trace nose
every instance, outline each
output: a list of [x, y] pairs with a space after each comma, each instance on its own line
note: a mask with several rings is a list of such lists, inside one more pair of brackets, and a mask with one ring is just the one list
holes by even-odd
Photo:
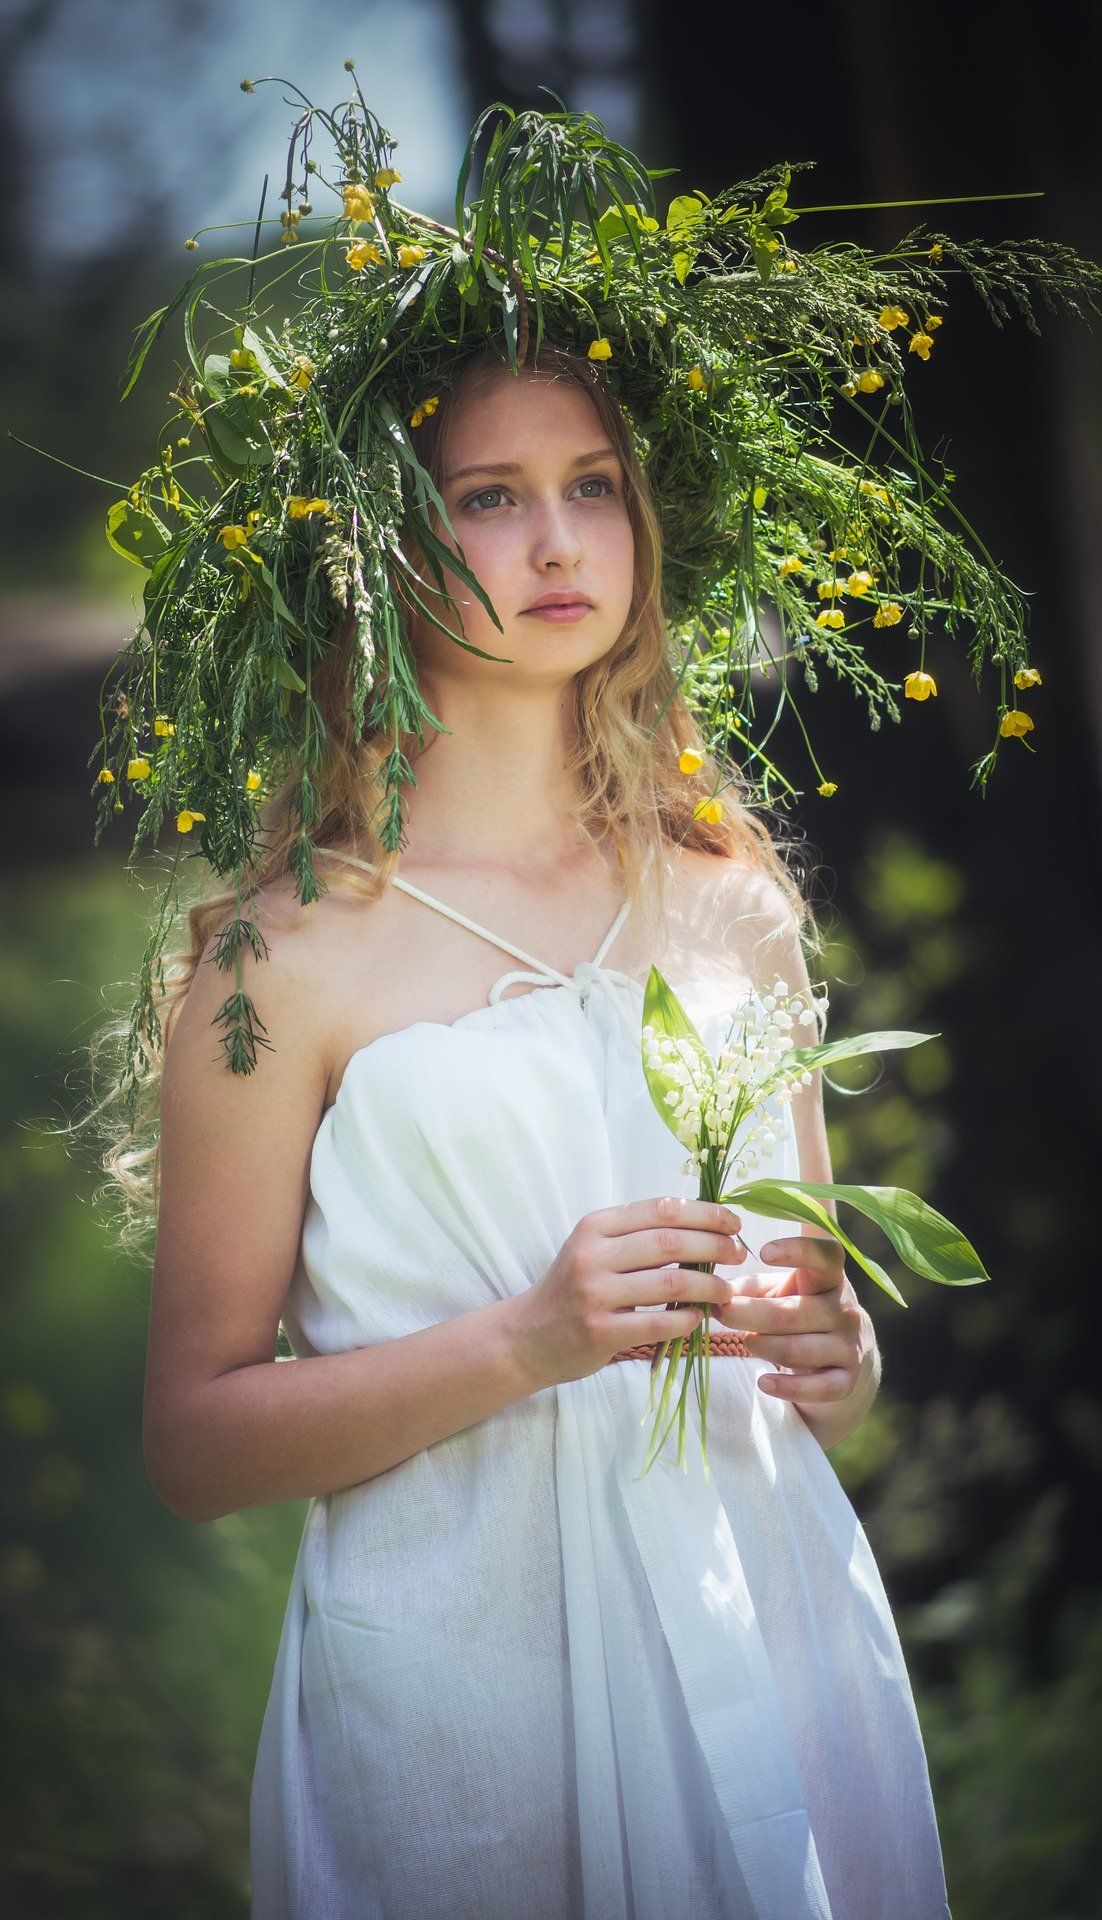
[[533, 534], [532, 559], [535, 569], [542, 574], [550, 565], [569, 569], [577, 565], [583, 550], [576, 526], [572, 522], [567, 508], [557, 501], [548, 504], [538, 513]]

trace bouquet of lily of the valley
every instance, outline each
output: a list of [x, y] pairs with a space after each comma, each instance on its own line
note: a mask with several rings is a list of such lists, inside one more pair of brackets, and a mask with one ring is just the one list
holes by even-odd
[[[854, 1244], [823, 1203], [827, 1198], [850, 1205], [879, 1225], [910, 1270], [944, 1285], [974, 1285], [990, 1278], [973, 1246], [952, 1222], [905, 1188], [746, 1177], [775, 1143], [780, 1113], [799, 1085], [809, 1085], [814, 1069], [853, 1057], [917, 1045], [937, 1035], [905, 1031], [877, 1031], [808, 1046], [795, 1045], [797, 1027], [816, 1030], [827, 996], [789, 992], [786, 980], [775, 976], [771, 990], [737, 1009], [717, 1056], [713, 1056], [660, 971], [652, 965], [643, 1000], [642, 1067], [653, 1102], [665, 1123], [688, 1151], [685, 1172], [698, 1171], [700, 1197], [772, 1217], [814, 1224], [834, 1235], [855, 1262], [902, 1307], [907, 1303], [883, 1268]], [[645, 1418], [652, 1412], [655, 1374], [667, 1354], [666, 1373], [643, 1472], [656, 1460], [675, 1421], [678, 1426], [677, 1463], [685, 1470], [686, 1406], [690, 1379], [696, 1382], [704, 1473], [709, 1480], [706, 1431], [710, 1364], [709, 1303], [703, 1302], [704, 1322], [690, 1334], [664, 1343], [655, 1358]], [[672, 1416], [668, 1409], [682, 1348], [686, 1348], [683, 1384]], [[716, 1263], [694, 1263], [692, 1271], [712, 1272]]]

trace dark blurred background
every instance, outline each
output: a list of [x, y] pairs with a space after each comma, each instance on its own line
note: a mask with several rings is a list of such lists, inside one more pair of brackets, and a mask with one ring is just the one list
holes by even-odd
[[[0, 15], [0, 100], [7, 166], [0, 257], [0, 427], [111, 481], [111, 491], [0, 438], [0, 779], [9, 834], [0, 940], [0, 1200], [8, 1285], [0, 1410], [7, 1457], [0, 1567], [6, 1731], [3, 1874], [9, 1912], [96, 1920], [246, 1914], [248, 1783], [304, 1506], [269, 1507], [190, 1529], [164, 1510], [144, 1478], [138, 1439], [149, 1268], [120, 1256], [91, 1200], [96, 1175], [39, 1126], [73, 1112], [81, 1091], [81, 1047], [111, 1005], [127, 1004], [155, 889], [125, 880], [129, 830], [93, 852], [90, 772], [99, 680], [140, 613], [136, 573], [105, 544], [104, 512], [151, 456], [181, 344], [173, 333], [123, 407], [115, 396], [135, 325], [174, 292], [194, 262], [182, 242], [198, 225], [253, 219], [265, 170], [277, 191], [292, 114], [274, 86], [241, 95], [240, 77], [282, 73], [326, 106], [346, 95], [349, 54], [370, 104], [398, 137], [403, 199], [447, 220], [465, 133], [486, 102], [549, 106], [547, 84], [655, 165], [681, 168], [658, 194], [718, 189], [776, 159], [816, 161], [793, 185], [793, 204], [1041, 192], [1043, 198], [805, 218], [788, 232], [798, 246], [844, 235], [887, 247], [919, 219], [963, 236], [1040, 235], [1102, 259], [1097, 10], [1058, 4], [1028, 11], [852, 1], [700, 13], [624, 0], [537, 4], [216, 5], [213, 0], [10, 0]], [[941, 1040], [886, 1060], [882, 1084], [858, 1101], [827, 1096], [836, 1176], [914, 1186], [967, 1228], [993, 1281], [959, 1294], [901, 1273], [907, 1313], [855, 1276], [880, 1330], [885, 1381], [874, 1413], [831, 1458], [870, 1536], [897, 1615], [927, 1740], [955, 1920], [1082, 1920], [1102, 1912], [1102, 1848], [1095, 1808], [1102, 1646], [1097, 1510], [1102, 1468], [1091, 1182], [1097, 1177], [1099, 776], [1102, 749], [1100, 335], [1064, 318], [996, 328], [974, 294], [956, 282], [931, 362], [908, 376], [920, 437], [959, 473], [955, 497], [998, 561], [1032, 597], [1034, 734], [1004, 743], [986, 798], [968, 787], [968, 768], [991, 743], [997, 682], [975, 689], [963, 652], [934, 639], [927, 659], [940, 695], [870, 735], [861, 705], [826, 682], [805, 708], [834, 798], [819, 798], [795, 728], [780, 742], [784, 766], [807, 793], [795, 816], [821, 858], [817, 897], [829, 923], [833, 1030], [889, 1025], [938, 1031]]]

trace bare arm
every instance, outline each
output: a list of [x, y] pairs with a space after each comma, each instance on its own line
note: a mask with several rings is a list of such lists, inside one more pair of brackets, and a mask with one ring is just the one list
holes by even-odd
[[[862, 1424], [879, 1390], [882, 1363], [872, 1318], [858, 1300], [848, 1274], [843, 1281], [842, 1296], [860, 1315], [860, 1360], [851, 1390], [838, 1400], [792, 1400], [804, 1421], [825, 1450], [830, 1450]], [[791, 1105], [798, 1150], [799, 1178], [828, 1184], [834, 1182], [824, 1113], [821, 1070], [813, 1071], [809, 1085], [796, 1087]], [[777, 905], [778, 935], [772, 953], [778, 971], [787, 982], [790, 991], [810, 992], [810, 979], [797, 928], [790, 909]], [[833, 1219], [837, 1219], [837, 1204], [830, 1198], [823, 1203]]]
[[513, 1300], [494, 1303], [409, 1335], [333, 1356], [276, 1361], [279, 1318], [298, 1252], [313, 1142], [326, 1099], [326, 1051], [310, 983], [316, 951], [308, 933], [291, 938], [266, 925], [270, 959], [246, 959], [246, 986], [272, 1035], [274, 1051], [261, 1049], [252, 1075], [230, 1074], [211, 1019], [232, 984], [230, 976], [204, 961], [170, 1035], [162, 1094], [162, 1168], [143, 1418], [143, 1452], [151, 1483], [179, 1518], [200, 1524], [243, 1508], [309, 1496], [358, 1484], [535, 1391], [543, 1382], [528, 1371]]

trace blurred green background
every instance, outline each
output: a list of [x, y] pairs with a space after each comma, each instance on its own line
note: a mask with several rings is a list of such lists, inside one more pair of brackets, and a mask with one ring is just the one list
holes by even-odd
[[[925, 444], [951, 442], [960, 504], [1034, 602], [1036, 753], [1007, 741], [986, 801], [967, 789], [966, 768], [988, 744], [994, 697], [936, 637], [929, 662], [941, 695], [872, 737], [849, 695], [825, 685], [811, 706], [812, 737], [839, 794], [822, 801], [791, 734], [785, 764], [809, 793], [797, 817], [819, 853], [834, 1031], [882, 1025], [938, 1030], [941, 1040], [886, 1060], [881, 1085], [860, 1099], [827, 1098], [837, 1176], [914, 1186], [968, 1230], [994, 1283], [959, 1295], [901, 1274], [907, 1313], [856, 1280], [881, 1334], [885, 1379], [874, 1413], [831, 1457], [871, 1538], [903, 1638], [928, 1748], [955, 1920], [1083, 1920], [1102, 1912], [1102, 1852], [1091, 1763], [1098, 1749], [1102, 1648], [1097, 1515], [1102, 1445], [1092, 1310], [1098, 1260], [1089, 1203], [1098, 1135], [1097, 892], [1102, 721], [1098, 516], [1101, 497], [1099, 339], [1066, 321], [1000, 331], [961, 297], [916, 405]], [[98, 680], [135, 621], [133, 580], [102, 538], [109, 491], [1, 441], [0, 766], [9, 836], [0, 932], [0, 1196], [7, 1304], [0, 1407], [7, 1457], [0, 1564], [5, 1721], [2, 1883], [9, 1912], [90, 1920], [247, 1913], [247, 1791], [304, 1505], [257, 1509], [196, 1529], [168, 1514], [147, 1484], [139, 1450], [148, 1266], [120, 1256], [92, 1199], [98, 1176], [45, 1130], [80, 1108], [83, 1044], [109, 1005], [126, 1006], [157, 886], [125, 877], [126, 834], [93, 852], [89, 774]], [[1089, 52], [1059, 5], [1015, 31], [935, 4], [918, 21], [855, 1], [691, 28], [671, 8], [633, 4], [331, 6], [324, 19], [283, 6], [9, 5], [0, 32], [10, 171], [0, 305], [0, 424], [122, 487], [145, 460], [172, 382], [172, 348], [121, 410], [114, 395], [134, 327], [187, 273], [183, 237], [208, 220], [251, 219], [265, 167], [277, 178], [291, 114], [273, 89], [242, 97], [242, 74], [289, 73], [318, 101], [339, 98], [350, 53], [368, 97], [398, 136], [408, 199], [445, 218], [464, 133], [486, 100], [546, 105], [539, 83], [594, 111], [651, 165], [680, 165], [669, 191], [713, 190], [775, 158], [816, 158], [815, 198], [824, 202], [1043, 189], [1043, 200], [930, 210], [954, 232], [1054, 236], [1099, 259], [1100, 171]], [[888, 244], [916, 217], [908, 210], [852, 217], [837, 230]]]

